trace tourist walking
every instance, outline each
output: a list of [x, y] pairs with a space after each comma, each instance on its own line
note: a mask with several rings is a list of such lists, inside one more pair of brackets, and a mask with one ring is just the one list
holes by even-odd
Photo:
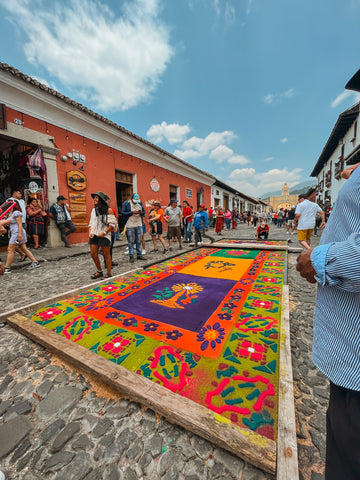
[[233, 209], [231, 213], [232, 229], [236, 229], [237, 227], [238, 217], [238, 213], [236, 209]]
[[22, 221], [23, 217], [21, 208], [18, 202], [16, 202], [12, 210], [9, 214], [9, 218], [1, 221], [1, 225], [10, 225], [10, 237], [7, 252], [7, 256], [4, 274], [11, 274], [11, 266], [13, 262], [15, 254], [15, 249], [18, 248], [23, 258], [27, 257], [31, 260], [31, 264], [26, 268], [30, 270], [41, 267], [32, 253], [26, 246], [27, 238], [26, 231], [23, 227]]
[[[113, 211], [109, 206], [109, 198], [102, 190], [91, 194], [94, 201], [94, 207], [92, 210], [89, 223], [89, 243], [91, 256], [98, 271], [91, 276], [92, 279], [105, 278], [110, 278], [112, 265], [110, 253], [111, 237], [111, 233], [112, 231], [116, 232], [117, 226], [116, 218]], [[101, 248], [105, 261], [107, 272], [104, 276], [103, 274], [99, 258], [99, 248]]]
[[288, 220], [286, 224], [287, 232], [287, 233], [292, 235], [296, 227], [295, 224], [295, 205], [292, 205], [291, 209], [288, 212]]
[[184, 239], [185, 243], [189, 243], [191, 242], [193, 217], [194, 213], [187, 200], [183, 201], [183, 206], [182, 213], [183, 219], [184, 235]]
[[295, 223], [297, 227], [298, 239], [300, 244], [306, 249], [310, 249], [311, 237], [315, 224], [316, 213], [319, 212], [321, 215], [322, 222], [320, 226], [325, 227], [325, 214], [323, 210], [315, 203], [308, 200], [306, 194], [302, 194], [298, 196], [299, 202], [296, 208], [295, 213]]
[[224, 214], [221, 207], [219, 205], [216, 210], [216, 214], [215, 231], [217, 235], [222, 235], [222, 232], [224, 220]]
[[146, 214], [144, 207], [140, 199], [140, 194], [134, 193], [130, 199], [124, 202], [122, 209], [122, 216], [124, 220], [126, 236], [127, 237], [129, 258], [130, 262], [134, 264], [134, 242], [136, 250], [137, 259], [142, 260], [144, 259], [142, 252], [142, 246], [141, 242], [143, 233], [143, 218], [145, 218]]
[[230, 209], [226, 209], [226, 211], [224, 215], [225, 222], [227, 230], [230, 230], [231, 226], [231, 219], [232, 215]]
[[165, 221], [168, 223], [168, 230], [167, 237], [169, 245], [169, 251], [172, 251], [172, 240], [175, 236], [179, 243], [179, 249], [182, 249], [182, 245], [181, 232], [180, 228], [182, 219], [182, 210], [178, 207], [176, 199], [172, 199], [169, 206], [165, 209], [164, 216]]
[[160, 201], [154, 201], [154, 208], [149, 215], [149, 222], [151, 229], [151, 234], [154, 248], [153, 252], [157, 253], [158, 251], [157, 239], [159, 240], [164, 249], [162, 253], [167, 253], [166, 245], [164, 240], [162, 236], [163, 231], [163, 227], [162, 223], [164, 216], [164, 212], [161, 206]]
[[195, 213], [194, 219], [195, 239], [195, 247], [197, 247], [201, 242], [202, 244], [202, 235], [205, 235], [205, 231], [207, 231], [209, 227], [208, 213], [205, 210], [205, 205], [200, 203], [199, 207], [199, 211]]

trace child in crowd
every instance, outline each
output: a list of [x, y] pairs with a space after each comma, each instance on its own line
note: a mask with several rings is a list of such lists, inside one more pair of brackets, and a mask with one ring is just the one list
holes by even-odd
[[151, 228], [151, 233], [156, 235], [157, 233], [157, 220], [154, 218], [157, 217], [157, 212], [156, 214], [155, 208], [151, 208], [149, 212], [149, 224]]

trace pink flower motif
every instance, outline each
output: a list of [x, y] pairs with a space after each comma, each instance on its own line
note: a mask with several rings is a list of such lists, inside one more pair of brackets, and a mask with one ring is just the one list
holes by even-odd
[[40, 312], [39, 315], [43, 320], [47, 320], [53, 318], [53, 317], [62, 313], [63, 313], [62, 310], [61, 310], [57, 308], [49, 308], [49, 309], [43, 312]]
[[117, 289], [117, 287], [113, 285], [108, 285], [104, 287], [102, 287], [102, 290], [109, 292], [113, 291]]
[[125, 346], [127, 346], [130, 342], [130, 340], [125, 339], [120, 336], [118, 336], [113, 338], [111, 342], [106, 343], [103, 347], [104, 350], [110, 353], [115, 355], [121, 352]]
[[253, 306], [257, 308], [271, 309], [273, 305], [273, 304], [271, 301], [261, 300], [258, 299], [253, 301]]

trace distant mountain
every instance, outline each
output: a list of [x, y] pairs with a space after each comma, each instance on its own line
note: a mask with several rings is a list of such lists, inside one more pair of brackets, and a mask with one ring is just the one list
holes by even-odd
[[[291, 188], [290, 187], [289, 193], [292, 195], [298, 195], [302, 193], [306, 193], [309, 189], [311, 187], [316, 185], [317, 184], [316, 179], [311, 179], [306, 181], [305, 181], [298, 184]], [[281, 196], [282, 192], [281, 190], [277, 190], [279, 191], [268, 192], [264, 194], [259, 197], [261, 199], [266, 199], [273, 196]]]

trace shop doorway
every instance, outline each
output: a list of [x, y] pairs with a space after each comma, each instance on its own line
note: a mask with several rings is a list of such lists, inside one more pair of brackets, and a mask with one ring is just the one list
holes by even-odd
[[117, 170], [115, 171], [116, 189], [116, 202], [118, 214], [118, 220], [120, 231], [122, 231], [124, 227], [124, 224], [121, 213], [123, 203], [127, 200], [130, 199], [133, 193], [133, 175], [129, 173]]
[[[31, 158], [37, 148], [36, 145], [20, 143], [0, 135], [0, 204], [12, 195], [13, 191], [19, 189], [22, 194], [26, 206], [32, 198], [36, 198], [39, 204], [44, 211], [48, 210], [47, 192], [44, 188], [44, 183], [46, 187], [46, 172], [38, 168], [32, 168], [31, 163]], [[10, 234], [8, 232], [0, 236], [0, 250], [6, 248]], [[40, 243], [46, 243], [47, 237], [47, 227], [40, 239]], [[27, 227], [28, 238], [31, 244], [31, 237], [29, 229]]]

